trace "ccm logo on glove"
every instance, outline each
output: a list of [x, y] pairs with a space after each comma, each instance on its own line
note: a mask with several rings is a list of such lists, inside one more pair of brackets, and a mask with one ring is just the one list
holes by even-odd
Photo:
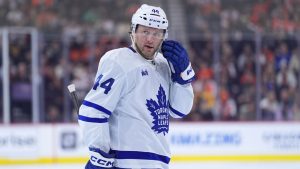
[[106, 153], [98, 148], [90, 147], [89, 146], [90, 159], [88, 163], [85, 168], [86, 169], [91, 169], [113, 168], [114, 162], [114, 155]]
[[109, 161], [99, 158], [98, 158], [95, 156], [91, 156], [91, 158], [90, 159], [93, 164], [97, 163], [98, 165], [96, 166], [105, 166], [109, 167], [113, 166], [113, 162]]
[[194, 70], [190, 69], [187, 71], [187, 75], [188, 75]]

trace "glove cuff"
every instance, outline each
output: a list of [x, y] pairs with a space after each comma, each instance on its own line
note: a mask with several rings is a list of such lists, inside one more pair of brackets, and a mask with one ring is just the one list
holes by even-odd
[[91, 164], [97, 167], [106, 168], [112, 168], [114, 163], [114, 160], [113, 155], [106, 153], [101, 150], [97, 148], [94, 148], [90, 147], [89, 150], [90, 156], [91, 156], [89, 161], [90, 161]]
[[172, 76], [171, 75], [173, 81], [178, 83], [179, 84], [184, 85], [190, 83], [195, 80], [195, 73], [191, 66], [191, 63], [189, 63], [188, 67], [182, 72], [179, 74], [177, 74], [173, 73]]
[[181, 78], [185, 81], [186, 81], [194, 77], [195, 75], [195, 73], [193, 69], [192, 68], [191, 63], [189, 63], [188, 67], [182, 72], [180, 74]]

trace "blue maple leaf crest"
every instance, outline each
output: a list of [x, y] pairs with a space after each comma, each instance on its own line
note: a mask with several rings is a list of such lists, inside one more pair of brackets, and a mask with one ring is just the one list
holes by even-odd
[[153, 130], [159, 134], [159, 133], [163, 133], [165, 135], [167, 132], [168, 134], [169, 126], [169, 111], [165, 92], [162, 86], [160, 85], [157, 96], [157, 101], [156, 101], [152, 99], [146, 99], [146, 105], [149, 111], [150, 111], [153, 118], [153, 125], [152, 130]]

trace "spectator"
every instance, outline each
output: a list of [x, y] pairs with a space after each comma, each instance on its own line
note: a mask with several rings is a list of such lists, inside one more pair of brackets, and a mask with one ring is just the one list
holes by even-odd
[[267, 62], [265, 66], [262, 71], [262, 90], [263, 94], [267, 94], [264, 92], [270, 90], [275, 90], [276, 84], [276, 77], [275, 70], [273, 66], [274, 65], [273, 62]]
[[279, 46], [279, 48], [277, 54], [275, 56], [275, 67], [276, 73], [279, 72], [282, 66], [289, 66], [291, 58], [291, 53], [288, 48], [287, 44], [285, 42], [281, 42]]
[[296, 94], [295, 99], [295, 101], [292, 108], [293, 116], [293, 120], [296, 121], [300, 121], [300, 95]]
[[62, 114], [59, 109], [58, 106], [52, 105], [51, 105], [47, 107], [48, 111], [47, 109], [46, 120], [44, 121], [48, 122], [53, 123], [59, 122], [62, 122]]
[[220, 115], [220, 119], [223, 121], [227, 121], [236, 120], [237, 113], [237, 109], [235, 100], [231, 97], [229, 92], [225, 89], [227, 88], [221, 88], [220, 93], [220, 99], [217, 103], [216, 106], [216, 110]]
[[[217, 88], [215, 81], [211, 78], [213, 78], [213, 73], [211, 68], [207, 67], [207, 64], [203, 63], [202, 62], [200, 68], [197, 74], [197, 81], [194, 82], [193, 85], [195, 96], [194, 106], [192, 111], [196, 111], [194, 113], [198, 114], [199, 118], [200, 119], [204, 121], [210, 121], [214, 120], [214, 108], [216, 100]], [[198, 120], [198, 117], [194, 117], [197, 118]]]
[[281, 116], [280, 107], [275, 95], [274, 91], [268, 91], [267, 95], [262, 99], [260, 103], [260, 107], [262, 112], [262, 120], [270, 121], [275, 120], [280, 120]]
[[28, 76], [29, 74], [28, 69], [26, 64], [22, 62], [21, 61], [18, 65], [16, 75], [12, 77], [11, 82], [11, 106], [12, 122], [31, 122], [32, 114], [32, 105], [31, 107], [32, 99], [32, 88], [31, 81]]
[[284, 88], [290, 88], [295, 89], [297, 84], [297, 80], [295, 75], [294, 72], [289, 69], [288, 69], [287, 65], [283, 62], [281, 63], [284, 65], [282, 65], [280, 70], [276, 76], [276, 83], [279, 89]]
[[281, 115], [280, 119], [286, 121], [291, 121], [293, 118], [294, 111], [293, 113], [294, 96], [293, 98], [294, 94], [287, 88], [285, 88], [280, 91], [280, 99], [279, 103], [281, 114]]
[[239, 107], [238, 108], [238, 119], [241, 121], [252, 121], [256, 120], [256, 110], [255, 93], [256, 95], [255, 89], [254, 87], [247, 89], [247, 92], [243, 92], [239, 95], [237, 99], [237, 103]]
[[294, 75], [298, 75], [297, 77], [299, 76], [300, 70], [300, 48], [298, 47], [297, 47], [293, 50], [292, 54], [291, 59], [289, 66], [289, 70], [293, 72], [294, 73], [296, 74]]

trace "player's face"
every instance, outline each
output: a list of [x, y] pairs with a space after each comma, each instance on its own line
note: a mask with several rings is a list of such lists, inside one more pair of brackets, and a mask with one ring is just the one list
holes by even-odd
[[162, 41], [164, 37], [164, 32], [162, 29], [158, 29], [139, 25], [136, 31], [135, 32], [135, 36], [134, 36], [137, 49], [141, 55], [142, 54], [146, 59], [153, 59], [155, 53], [159, 48]]

